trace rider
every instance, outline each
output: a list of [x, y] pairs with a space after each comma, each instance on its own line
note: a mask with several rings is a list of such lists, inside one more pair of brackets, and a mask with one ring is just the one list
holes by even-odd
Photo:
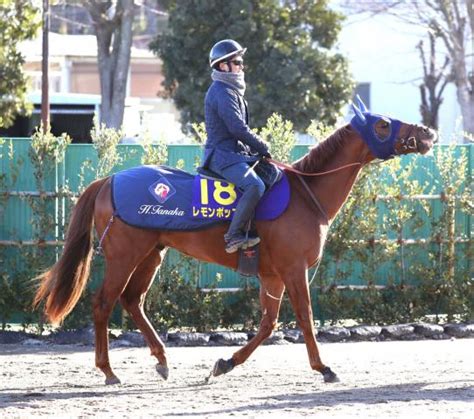
[[248, 125], [248, 108], [244, 96], [245, 88], [243, 56], [246, 51], [237, 41], [226, 39], [218, 42], [211, 48], [209, 60], [212, 71], [211, 77], [213, 81], [207, 92], [205, 99], [205, 120], [207, 135], [207, 141], [205, 145], [203, 168], [207, 168], [220, 175], [240, 189], [243, 193], [237, 206], [229, 228], [224, 237], [226, 244], [225, 251], [231, 254], [246, 245], [250, 247], [256, 245], [260, 240], [258, 236], [251, 234], [246, 237], [244, 232], [253, 215], [256, 205], [265, 192], [265, 184], [252, 167], [253, 163], [260, 158], [270, 158], [268, 146], [264, 141], [251, 131]]

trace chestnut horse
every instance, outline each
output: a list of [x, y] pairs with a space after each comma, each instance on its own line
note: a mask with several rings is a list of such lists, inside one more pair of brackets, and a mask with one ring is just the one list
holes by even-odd
[[[359, 107], [353, 105], [356, 114], [351, 123], [339, 129], [293, 164], [291, 170], [286, 169], [291, 189], [291, 200], [285, 212], [274, 221], [257, 221], [256, 227], [261, 238], [259, 272], [262, 319], [258, 332], [247, 344], [234, 353], [230, 359], [217, 361], [211, 373], [215, 376], [226, 373], [246, 361], [253, 352], [272, 332], [276, 325], [283, 293], [287, 291], [306, 344], [311, 368], [321, 373], [326, 383], [338, 381], [337, 375], [322, 362], [315, 336], [307, 273], [308, 269], [320, 260], [329, 227], [347, 198], [360, 170], [375, 158], [387, 158], [395, 155], [416, 152], [424, 154], [431, 149], [436, 138], [436, 132], [422, 126], [412, 125], [370, 113], [359, 100]], [[102, 285], [93, 298], [93, 312], [95, 327], [96, 365], [105, 375], [107, 385], [120, 382], [110, 366], [108, 351], [108, 319], [118, 299], [133, 319], [157, 360], [157, 371], [165, 379], [169, 376], [165, 347], [144, 313], [144, 301], [166, 249], [170, 247], [200, 260], [236, 269], [238, 255], [225, 253], [224, 234], [228, 226], [222, 224], [200, 231], [159, 231], [136, 228], [116, 219], [110, 226], [102, 244], [106, 263], [105, 277]], [[79, 198], [72, 215], [62, 256], [55, 265], [39, 277], [41, 283], [35, 298], [35, 305], [46, 299], [45, 314], [52, 323], [59, 323], [75, 306], [87, 282], [93, 250], [93, 226], [101, 238], [113, 213], [110, 177], [92, 182]], [[330, 172], [322, 176], [310, 176], [314, 172]]]

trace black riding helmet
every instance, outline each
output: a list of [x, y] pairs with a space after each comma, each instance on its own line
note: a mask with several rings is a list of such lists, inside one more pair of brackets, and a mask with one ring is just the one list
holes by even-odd
[[218, 42], [213, 46], [210, 52], [209, 57], [209, 63], [211, 68], [216, 68], [215, 66], [221, 62], [229, 60], [237, 55], [242, 55], [246, 53], [247, 48], [243, 48], [239, 43], [233, 40], [229, 39], [225, 39]]

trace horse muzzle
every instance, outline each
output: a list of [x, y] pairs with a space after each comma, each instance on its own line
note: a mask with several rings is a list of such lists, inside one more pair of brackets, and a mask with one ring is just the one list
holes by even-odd
[[408, 136], [399, 138], [396, 142], [395, 146], [396, 154], [403, 155], [403, 154], [416, 153], [425, 154], [429, 152], [433, 147], [433, 145], [437, 142], [438, 138], [436, 131], [426, 127], [421, 126], [417, 126], [415, 130], [412, 130]]
[[416, 141], [417, 147], [417, 151], [421, 154], [425, 154], [429, 152], [433, 148], [434, 144], [438, 142], [438, 135], [436, 131], [432, 129], [428, 128], [422, 127], [420, 131], [421, 131], [419, 136], [420, 138]]

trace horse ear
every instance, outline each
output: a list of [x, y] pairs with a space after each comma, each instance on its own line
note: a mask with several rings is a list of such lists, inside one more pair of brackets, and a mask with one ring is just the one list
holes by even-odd
[[364, 113], [369, 112], [365, 104], [362, 100], [358, 94], [357, 93], [356, 98], [358, 105], [359, 109]]
[[353, 103], [351, 103], [351, 106], [355, 114], [355, 116], [360, 125], [365, 125], [367, 121], [361, 110]]

